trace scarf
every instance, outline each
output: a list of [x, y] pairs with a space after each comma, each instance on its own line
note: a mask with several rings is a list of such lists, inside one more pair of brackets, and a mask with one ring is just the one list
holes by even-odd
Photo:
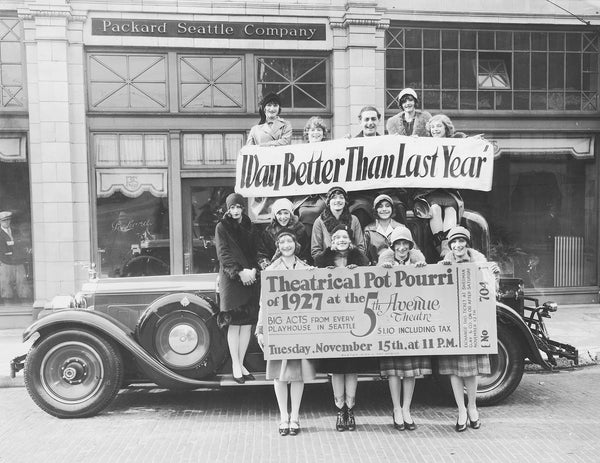
[[347, 225], [351, 230], [352, 217], [347, 206], [345, 206], [338, 220], [332, 213], [329, 208], [324, 209], [321, 214], [321, 218], [329, 234], [332, 234], [335, 227], [341, 224]]

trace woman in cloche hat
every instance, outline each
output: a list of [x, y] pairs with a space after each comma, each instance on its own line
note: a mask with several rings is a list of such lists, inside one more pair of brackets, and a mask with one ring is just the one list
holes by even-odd
[[259, 105], [259, 111], [260, 119], [259, 124], [252, 127], [246, 145], [275, 146], [290, 145], [292, 137], [292, 127], [290, 122], [280, 117], [281, 109], [281, 102], [279, 96], [274, 93], [268, 93], [262, 100]]
[[243, 362], [251, 335], [252, 324], [256, 324], [259, 306], [260, 289], [259, 266], [257, 260], [258, 235], [254, 226], [244, 211], [244, 198], [236, 193], [231, 193], [226, 199], [227, 211], [217, 225], [215, 231], [215, 240], [217, 255], [220, 263], [219, 276], [220, 300], [220, 312], [218, 318], [219, 326], [227, 326], [227, 339], [232, 362], [232, 370], [233, 378], [237, 383], [241, 384], [248, 380], [253, 380], [254, 376], [244, 367]]
[[[449, 375], [454, 397], [458, 408], [458, 417], [455, 427], [456, 432], [464, 432], [469, 424], [472, 429], [479, 429], [481, 422], [476, 405], [477, 377], [481, 374], [490, 374], [491, 369], [489, 355], [454, 355], [450, 356], [438, 356], [439, 375]], [[486, 257], [480, 252], [471, 247], [471, 236], [469, 231], [461, 226], [456, 226], [448, 232], [448, 243], [450, 250], [445, 256], [441, 263], [446, 265], [487, 261]], [[491, 269], [494, 273], [498, 272], [498, 265], [492, 265]], [[467, 405], [465, 401], [464, 392], [466, 389]]]
[[[430, 356], [400, 356], [396, 357], [380, 357], [380, 368], [382, 377], [387, 375], [393, 407], [393, 425], [395, 429], [400, 431], [407, 430], [412, 431], [416, 429], [416, 425], [411, 415], [411, 405], [417, 377], [432, 374], [431, 361]], [[413, 265], [419, 267], [426, 266], [424, 254], [416, 248], [411, 232], [406, 226], [400, 225], [392, 231], [389, 238], [391, 249], [384, 250], [380, 253], [378, 265], [388, 268], [401, 265]]]
[[410, 136], [427, 136], [426, 123], [431, 118], [431, 114], [426, 111], [416, 109], [419, 102], [416, 92], [411, 88], [405, 88], [399, 94], [397, 98], [399, 106], [401, 110], [398, 114], [390, 118], [386, 124], [386, 128], [389, 134], [396, 134]]
[[[315, 361], [307, 359], [286, 359], [284, 360], [267, 360], [266, 371], [266, 379], [273, 379], [275, 392], [280, 413], [280, 422], [278, 431], [281, 436], [290, 435], [295, 436], [300, 432], [299, 413], [304, 387], [304, 382], [315, 378]], [[288, 228], [281, 228], [273, 239], [279, 256], [264, 270], [277, 270], [306, 269], [311, 267], [301, 260], [296, 254], [297, 248], [296, 233]], [[260, 346], [264, 351], [264, 329], [267, 315], [261, 305], [255, 335]], [[291, 408], [288, 415], [288, 395], [291, 403]]]

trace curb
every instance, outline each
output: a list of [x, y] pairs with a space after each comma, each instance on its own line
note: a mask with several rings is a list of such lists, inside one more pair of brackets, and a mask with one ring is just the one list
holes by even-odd
[[7, 375], [0, 375], [0, 388], [25, 387], [23, 374], [22, 373], [13, 378]]

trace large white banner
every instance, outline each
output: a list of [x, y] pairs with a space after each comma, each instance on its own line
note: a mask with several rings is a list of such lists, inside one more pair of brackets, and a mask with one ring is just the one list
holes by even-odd
[[299, 270], [265, 271], [261, 274], [261, 305], [264, 312], [265, 359], [395, 356], [418, 355], [490, 354], [497, 353], [495, 278], [489, 267], [490, 263], [472, 264], [448, 266], [436, 264], [418, 268], [413, 266], [399, 266], [388, 269], [381, 267], [369, 267]]
[[244, 146], [237, 159], [235, 191], [247, 197], [276, 197], [325, 193], [334, 185], [342, 187], [348, 191], [354, 191], [387, 188], [447, 188], [489, 191], [492, 185], [494, 155], [492, 146], [488, 141], [478, 138], [448, 138], [408, 137], [396, 135], [335, 140], [309, 144], [303, 144], [274, 147]]

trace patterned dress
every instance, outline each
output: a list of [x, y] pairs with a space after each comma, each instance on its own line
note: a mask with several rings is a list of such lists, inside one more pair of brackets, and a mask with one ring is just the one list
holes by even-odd
[[[470, 355], [464, 355], [442, 356], [438, 356], [438, 372], [442, 375], [455, 375], [461, 377], [468, 377], [491, 373], [491, 368], [488, 354], [478, 355]], [[483, 254], [476, 250], [469, 248], [467, 252], [468, 259], [458, 261], [452, 252], [447, 253], [446, 258], [456, 263], [483, 262], [488, 261]]]
[[[382, 376], [398, 376], [402, 378], [422, 376], [432, 374], [431, 359], [429, 356], [397, 356], [393, 357], [380, 357], [380, 371]], [[425, 257], [421, 252], [414, 248], [410, 250], [406, 260], [401, 262], [393, 258], [393, 265], [408, 265], [420, 262], [425, 262]], [[393, 256], [393, 251], [381, 255], [379, 263], [385, 262], [387, 255]]]

